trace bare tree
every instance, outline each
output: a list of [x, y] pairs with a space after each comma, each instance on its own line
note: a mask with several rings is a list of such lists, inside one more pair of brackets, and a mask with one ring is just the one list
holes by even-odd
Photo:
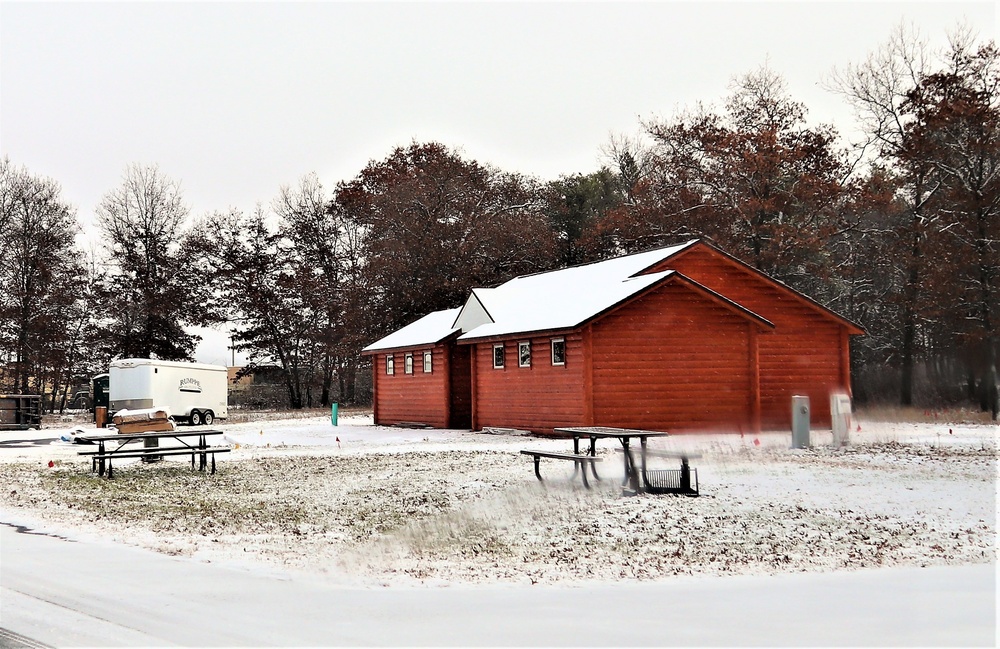
[[306, 290], [303, 294], [316, 316], [315, 329], [311, 332], [311, 340], [304, 350], [306, 361], [302, 367], [302, 382], [305, 386], [304, 405], [311, 406], [313, 401], [312, 387], [317, 382], [320, 387], [319, 402], [323, 405], [331, 404], [331, 385], [338, 364], [336, 360], [336, 345], [343, 335], [343, 301], [341, 297], [341, 271], [344, 261], [342, 241], [342, 224], [328, 212], [329, 200], [322, 185], [315, 174], [309, 174], [301, 179], [297, 188], [281, 187], [279, 196], [272, 202], [272, 208], [281, 221], [281, 233], [291, 241], [290, 262]]
[[790, 98], [782, 75], [765, 66], [735, 78], [722, 111], [703, 107], [665, 121], [650, 121], [645, 125], [655, 144], [654, 168], [643, 196], [658, 209], [652, 212], [635, 208], [631, 235], [662, 245], [648, 235], [687, 233], [712, 239], [756, 267], [814, 296], [825, 297], [830, 259], [827, 240], [845, 227], [842, 217], [844, 171], [833, 128], [827, 126], [809, 127], [805, 125], [806, 106]]
[[263, 208], [259, 207], [248, 217], [238, 210], [208, 215], [196, 224], [188, 241], [198, 256], [198, 262], [206, 265], [221, 304], [225, 307], [233, 323], [232, 337], [236, 351], [248, 352], [249, 361], [243, 372], [248, 374], [263, 365], [275, 364], [282, 369], [290, 407], [302, 409], [306, 404], [314, 337], [320, 315], [313, 300], [313, 281], [298, 272], [293, 243], [281, 232]]
[[907, 106], [908, 95], [930, 71], [932, 59], [926, 39], [901, 24], [883, 46], [869, 55], [865, 61], [834, 72], [831, 87], [842, 95], [852, 107], [864, 134], [863, 140], [855, 144], [858, 162], [883, 159], [899, 180], [897, 195], [905, 207], [901, 220], [884, 225], [883, 238], [894, 245], [884, 253], [896, 260], [895, 272], [899, 279], [901, 338], [898, 345], [901, 367], [900, 402], [905, 405], [913, 404], [914, 363], [918, 353], [919, 329], [927, 306], [922, 287], [927, 265], [932, 262], [926, 255], [928, 229], [931, 225], [931, 203], [940, 187], [940, 179], [931, 161], [908, 149], [908, 131], [914, 119]]
[[934, 60], [927, 39], [914, 28], [901, 24], [892, 33], [887, 41], [860, 63], [853, 63], [836, 70], [824, 84], [828, 89], [842, 96], [853, 109], [860, 128], [861, 140], [852, 144], [859, 156], [871, 160], [899, 154], [905, 144], [906, 128], [913, 120], [904, 107], [910, 91], [917, 86], [932, 68]]
[[74, 210], [60, 198], [60, 186], [51, 179], [34, 176], [22, 167], [15, 167], [7, 157], [0, 162], [0, 244], [5, 253], [0, 256], [0, 357], [5, 356], [10, 360], [9, 376], [2, 381], [10, 389], [20, 392], [44, 392], [45, 385], [54, 390], [66, 376], [66, 354], [69, 328], [73, 326], [73, 306], [76, 301], [76, 278], [82, 271], [73, 241], [78, 229]]
[[[899, 326], [900, 400], [905, 406], [914, 403], [915, 367], [921, 360], [937, 373], [959, 361], [968, 367], [969, 393], [975, 393], [976, 374], [982, 377], [995, 350], [997, 252], [995, 244], [997, 216], [997, 53], [992, 44], [977, 48], [970, 30], [959, 28], [951, 34], [949, 47], [935, 52], [920, 34], [901, 25], [884, 45], [865, 60], [834, 73], [831, 86], [851, 104], [865, 135], [855, 148], [857, 166], [882, 168], [896, 186], [894, 218], [871, 221], [883, 243], [880, 253], [893, 262], [889, 267], [897, 289], [889, 299], [899, 308], [886, 327]], [[955, 383], [951, 374], [939, 376], [941, 383]]]
[[110, 247], [112, 274], [108, 291], [108, 308], [115, 321], [112, 331], [115, 351], [120, 355], [171, 360], [190, 359], [198, 337], [187, 333], [182, 324], [200, 324], [211, 320], [213, 315], [205, 283], [195, 276], [194, 269], [187, 261], [187, 249], [182, 245], [183, 227], [188, 216], [188, 208], [184, 205], [179, 185], [163, 175], [157, 167], [133, 164], [127, 167], [120, 186], [105, 195], [96, 209], [98, 222]]
[[616, 170], [619, 182], [625, 201], [631, 203], [635, 202], [635, 192], [640, 183], [647, 178], [654, 168], [654, 159], [655, 155], [653, 145], [647, 141], [644, 133], [634, 135], [612, 134], [606, 143], [600, 147], [602, 161], [608, 168]]

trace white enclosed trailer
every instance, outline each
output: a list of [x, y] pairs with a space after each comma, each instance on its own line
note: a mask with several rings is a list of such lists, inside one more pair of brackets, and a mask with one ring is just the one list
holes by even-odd
[[216, 419], [225, 419], [228, 415], [228, 372], [226, 366], [132, 358], [111, 362], [109, 373], [109, 417], [118, 411], [151, 408], [165, 408], [175, 420], [188, 422], [193, 425], [210, 424]]

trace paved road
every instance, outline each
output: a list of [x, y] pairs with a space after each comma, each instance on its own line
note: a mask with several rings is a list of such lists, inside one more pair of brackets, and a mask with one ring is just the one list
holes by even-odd
[[9, 525], [0, 525], [0, 629], [0, 646], [18, 647], [17, 635], [51, 646], [284, 646], [295, 645], [524, 646], [679, 646], [992, 645], [996, 643], [996, 581], [993, 565], [918, 569], [893, 569], [817, 575], [684, 579], [657, 584], [613, 584], [581, 587], [501, 586], [432, 588], [348, 588], [171, 557], [128, 547], [72, 541]]

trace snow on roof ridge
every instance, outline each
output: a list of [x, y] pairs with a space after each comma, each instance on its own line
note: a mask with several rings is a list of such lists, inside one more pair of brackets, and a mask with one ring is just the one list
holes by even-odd
[[[579, 263], [552, 270], [538, 271], [516, 276], [509, 281], [541, 275], [560, 272], [588, 266], [632, 258], [642, 255], [651, 255], [656, 252], [664, 252], [663, 259], [670, 257], [683, 249], [701, 241], [700, 237], [680, 244], [659, 247], [637, 252], [630, 253], [611, 258]], [[497, 286], [491, 288], [498, 288], [504, 284]]]

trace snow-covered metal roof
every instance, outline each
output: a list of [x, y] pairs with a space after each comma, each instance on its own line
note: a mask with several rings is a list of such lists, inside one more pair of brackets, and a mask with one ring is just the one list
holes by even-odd
[[681, 245], [553, 271], [518, 277], [494, 289], [476, 290], [455, 322], [461, 326], [465, 310], [475, 307], [474, 299], [490, 317], [490, 321], [464, 331], [458, 340], [467, 340], [527, 332], [573, 328], [581, 324], [671, 275], [674, 271], [668, 271], [639, 275], [645, 270], [697, 242], [693, 241]]
[[478, 288], [473, 290], [463, 307], [434, 312], [366, 347], [362, 352], [368, 352], [436, 344], [456, 332], [461, 332], [460, 341], [529, 332], [573, 328], [672, 275], [674, 271], [640, 274], [655, 264], [698, 242], [694, 240], [679, 245], [563, 269], [517, 277], [495, 288]]
[[362, 352], [432, 345], [441, 341], [458, 330], [453, 326], [461, 308], [451, 309], [433, 312], [398, 330], [364, 348]]
[[493, 322], [483, 324], [459, 337], [463, 340], [538, 331], [573, 328], [669, 276], [673, 270], [614, 281], [600, 281], [598, 277], [589, 273], [574, 273], [557, 277], [555, 273], [512, 280], [484, 296], [480, 296], [486, 309], [493, 318]]

